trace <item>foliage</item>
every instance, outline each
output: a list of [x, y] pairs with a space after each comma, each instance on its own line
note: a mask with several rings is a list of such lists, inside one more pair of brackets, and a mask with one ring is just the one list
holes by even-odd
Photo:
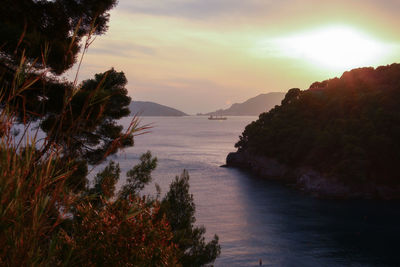
[[218, 243], [218, 237], [216, 234], [211, 242], [207, 243], [206, 244], [204, 236], [205, 232], [205, 227], [195, 227], [195, 205], [193, 199], [193, 195], [189, 193], [189, 176], [187, 171], [184, 171], [179, 178], [178, 175], [170, 185], [170, 189], [161, 202], [161, 211], [170, 223], [173, 234], [173, 242], [178, 245], [179, 251], [179, 261], [185, 266], [202, 266], [206, 264], [211, 263], [218, 257], [221, 251], [221, 247]]
[[[101, 266], [105, 265], [142, 266], [180, 266], [182, 252], [174, 242], [175, 235], [165, 212], [161, 213], [159, 199], [139, 197], [139, 193], [151, 180], [151, 172], [156, 166], [156, 159], [148, 152], [141, 157], [141, 162], [127, 173], [128, 181], [120, 192], [116, 192], [116, 185], [121, 172], [118, 164], [111, 161], [94, 179], [94, 187], [88, 187], [88, 164], [97, 165], [119, 149], [133, 145], [133, 133], [147, 128], [138, 126], [138, 120], [135, 116], [126, 131], [115, 121], [129, 114], [128, 106], [130, 102], [125, 86], [127, 82], [124, 73], [111, 69], [77, 85], [60, 79], [59, 75], [72, 66], [80, 49], [81, 40], [86, 37], [83, 49], [83, 55], [95, 36], [107, 30], [108, 10], [115, 5], [116, 0], [63, 0], [47, 1], [25, 0], [10, 1], [6, 0], [0, 9], [0, 221], [0, 266]], [[203, 227], [191, 236], [199, 248], [204, 250]], [[203, 253], [198, 253], [199, 261], [193, 255], [194, 262], [205, 262]], [[46, 137], [37, 140], [39, 128], [45, 133]], [[20, 135], [14, 133], [19, 126]], [[212, 261], [217, 256], [210, 255]]]
[[175, 246], [171, 241], [172, 237], [172, 233], [169, 224], [165, 218], [160, 219], [156, 219], [159, 208], [158, 203], [155, 202], [149, 206], [147, 200], [136, 197], [131, 197], [128, 199], [120, 199], [114, 202], [103, 202], [104, 209], [97, 209], [89, 203], [78, 205], [73, 222], [71, 233], [61, 232], [64, 242], [63, 259], [68, 257], [70, 266], [178, 266], [176, 254], [177, 250]]
[[[69, 100], [58, 113], [55, 125], [50, 127], [47, 137], [37, 143], [36, 139], [38, 128], [31, 139], [29, 135], [32, 129], [30, 121], [22, 125], [22, 135], [15, 137], [13, 129], [19, 122], [18, 114], [25, 114], [23, 105], [21, 109], [13, 103], [15, 96], [25, 89], [26, 81], [13, 84], [11, 90], [2, 90], [0, 97], [3, 105], [0, 111], [0, 172], [0, 213], [0, 242], [2, 249], [0, 253], [0, 265], [8, 266], [15, 265], [23, 266], [38, 265], [56, 266], [60, 265], [73, 266], [117, 265], [132, 266], [180, 266], [184, 259], [179, 256], [184, 254], [174, 242], [175, 235], [166, 216], [165, 212], [160, 212], [160, 202], [156, 199], [147, 199], [139, 197], [139, 193], [151, 180], [151, 171], [155, 169], [157, 160], [148, 152], [141, 157], [141, 162], [127, 173], [128, 182], [119, 193], [115, 195], [116, 185], [120, 175], [119, 165], [111, 161], [104, 169], [95, 176], [93, 189], [86, 187], [87, 164], [80, 149], [70, 148], [74, 143], [67, 139], [79, 135], [79, 128], [92, 127], [93, 121], [88, 120], [88, 116], [72, 116], [74, 97]], [[204, 228], [195, 228], [191, 237], [199, 252], [190, 256], [194, 264], [213, 261], [217, 255], [210, 254], [206, 259], [206, 252], [215, 253], [204, 244]], [[102, 113], [101, 109], [91, 111], [96, 104], [88, 105], [84, 103], [96, 102], [96, 94], [88, 93], [80, 106], [80, 114]], [[115, 138], [111, 147], [117, 149], [126, 145], [121, 140], [139, 130], [135, 118], [127, 132]], [[111, 122], [122, 110], [110, 107], [108, 111], [98, 115], [112, 114], [102, 121]], [[102, 159], [106, 158], [112, 151], [98, 152]], [[87, 148], [90, 144], [85, 136], [81, 143]], [[76, 89], [75, 96], [81, 96], [80, 89]], [[48, 121], [44, 120], [41, 125], [42, 129]], [[182, 206], [170, 208], [172, 212]], [[95, 91], [101, 92], [96, 85]], [[8, 87], [7, 82], [1, 84]], [[212, 242], [216, 246], [217, 239]], [[109, 102], [103, 101], [104, 106]]]
[[[159, 216], [159, 203], [155, 201], [151, 202], [132, 194], [126, 198], [113, 200], [115, 185], [119, 178], [120, 172], [118, 164], [111, 162], [95, 178], [95, 185], [92, 189], [71, 190], [76, 174], [87, 174], [86, 170], [82, 170], [79, 162], [65, 157], [63, 147], [56, 144], [49, 138], [41, 142], [36, 142], [37, 131], [31, 138], [29, 125], [24, 126], [22, 137], [13, 135], [13, 128], [17, 119], [12, 107], [6, 105], [0, 111], [0, 243], [0, 266], [57, 266], [61, 265], [72, 266], [122, 265], [127, 266], [179, 266], [177, 259], [177, 249], [172, 240], [173, 235], [167, 220]], [[148, 153], [150, 159], [152, 154]]]
[[104, 170], [98, 173], [97, 174], [94, 179], [94, 186], [87, 191], [91, 197], [91, 201], [90, 202], [93, 206], [97, 207], [101, 207], [104, 201], [108, 201], [114, 196], [115, 192], [115, 187], [120, 177], [120, 169], [119, 164], [115, 164], [115, 161], [110, 161], [108, 165], [106, 166]]
[[[123, 72], [117, 72], [113, 69], [99, 74], [77, 86], [77, 75], [74, 82], [68, 82], [60, 79], [58, 75], [71, 68], [77, 60], [76, 56], [83, 45], [82, 58], [96, 35], [106, 33], [109, 16], [108, 11], [116, 5], [116, 0], [85, 1], [71, 0], [39, 1], [32, 0], [5, 0], [0, 9], [0, 74], [4, 96], [0, 102], [0, 107], [6, 105], [14, 108], [14, 112], [21, 122], [38, 121], [52, 142], [63, 146], [65, 156], [80, 162], [84, 169], [83, 162], [87, 161], [91, 164], [99, 164], [106, 156], [116, 152], [120, 148], [133, 145], [132, 135], [122, 135], [122, 127], [115, 122], [122, 117], [129, 115], [128, 106], [131, 100], [125, 88], [127, 81]], [[13, 89], [19, 88], [17, 95]]]
[[362, 183], [369, 182], [385, 184], [399, 184], [398, 167], [400, 163], [400, 143], [397, 139], [400, 135], [400, 64], [393, 64], [376, 68], [362, 68], [346, 72], [339, 78], [313, 83], [308, 90], [302, 91], [295, 89], [289, 90], [281, 105], [276, 107], [269, 112], [260, 114], [259, 119], [247, 126], [236, 145], [240, 151], [245, 150], [277, 159], [282, 162], [295, 167], [309, 166], [331, 177], [341, 178], [345, 183]]
[[[13, 141], [7, 134], [1, 137], [0, 146], [0, 245], [0, 266], [22, 266], [43, 265], [51, 261], [56, 253], [52, 244], [59, 242], [57, 235], [59, 227], [63, 220], [63, 213], [57, 207], [61, 202], [66, 210], [73, 201], [73, 197], [65, 192], [64, 184], [73, 170], [73, 165], [68, 163], [61, 164], [58, 149], [37, 160], [40, 152], [35, 148], [36, 141], [32, 140], [31, 145], [23, 149], [17, 149], [12, 145]], [[3, 124], [1, 129], [6, 131]], [[1, 117], [5, 119], [4, 112]]]
[[113, 69], [108, 71], [100, 74], [96, 74], [95, 78], [83, 81], [78, 91], [74, 92], [65, 107], [65, 96], [60, 92], [53, 92], [55, 95], [51, 97], [51, 103], [43, 117], [41, 124], [41, 129], [56, 143], [63, 145], [65, 153], [72, 158], [86, 160], [92, 164], [96, 164], [102, 161], [105, 155], [113, 154], [120, 148], [134, 145], [132, 135], [122, 135], [123, 126], [117, 125], [116, 120], [128, 115], [130, 112], [128, 106], [131, 100], [127, 93], [125, 86], [127, 81], [123, 72], [117, 72]]
[[[0, 10], [0, 41], [2, 52], [7, 55], [7, 59], [13, 64], [18, 64], [22, 55], [27, 56], [27, 61], [36, 68], [48, 67], [54, 74], [60, 74], [71, 67], [76, 61], [76, 57], [81, 48], [80, 42], [83, 37], [103, 34], [107, 29], [107, 25], [109, 18], [108, 11], [116, 5], [116, 0], [56, 0], [52, 1], [24, 0], [3, 0]], [[44, 60], [39, 60], [43, 54], [45, 58]]]
[[140, 159], [140, 163], [127, 172], [127, 178], [126, 183], [121, 190], [120, 197], [125, 199], [129, 197], [129, 195], [136, 195], [152, 180], [151, 173], [157, 166], [157, 158], [152, 158], [151, 152], [149, 151], [142, 155]]

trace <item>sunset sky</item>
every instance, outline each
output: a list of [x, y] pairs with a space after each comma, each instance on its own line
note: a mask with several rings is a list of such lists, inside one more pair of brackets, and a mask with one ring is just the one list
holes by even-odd
[[[245, 0], [120, 0], [118, 5], [111, 13], [110, 26], [106, 35], [97, 37], [85, 57], [79, 77], [85, 79], [113, 67], [119, 71], [124, 71], [128, 79], [129, 95], [135, 100], [152, 101], [177, 108], [191, 114], [225, 108], [236, 102], [242, 102], [261, 93], [284, 91], [294, 87], [305, 89], [313, 82], [339, 76], [345, 71], [356, 67], [385, 65], [400, 61], [400, 21], [398, 17], [400, 1], [394, 0]], [[73, 70], [68, 74], [71, 78]]]

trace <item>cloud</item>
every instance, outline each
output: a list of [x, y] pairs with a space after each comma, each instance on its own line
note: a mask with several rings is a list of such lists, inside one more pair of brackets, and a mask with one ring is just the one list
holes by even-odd
[[137, 44], [129, 42], [121, 42], [120, 40], [116, 41], [112, 40], [107, 40], [100, 45], [96, 45], [90, 48], [89, 51], [90, 54], [101, 55], [109, 55], [121, 57], [133, 57], [137, 54], [141, 54], [148, 55], [152, 56], [157, 54], [155, 49], [151, 47]]
[[122, 9], [131, 13], [155, 15], [163, 16], [180, 17], [191, 19], [201, 19], [229, 15], [236, 15], [266, 12], [271, 12], [275, 7], [283, 4], [283, 2], [291, 1], [293, 0], [281, 0], [277, 5], [275, 0], [196, 0], [166, 0], [162, 1], [156, 0], [148, 0], [138, 1], [125, 0], [120, 2], [119, 5]]
[[396, 0], [337, 0], [333, 2], [314, 0], [220, 0], [128, 0], [120, 0], [119, 5], [120, 9], [133, 14], [143, 14], [157, 16], [165, 16], [199, 20], [204, 19], [211, 19], [228, 17], [232, 18], [239, 17], [246, 17], [248, 18], [274, 16], [282, 10], [293, 8], [296, 9], [308, 8], [315, 11], [326, 8], [327, 13], [333, 7], [354, 5], [358, 6], [362, 6], [367, 3], [371, 5], [385, 10], [390, 13], [395, 12], [400, 8], [400, 1]]

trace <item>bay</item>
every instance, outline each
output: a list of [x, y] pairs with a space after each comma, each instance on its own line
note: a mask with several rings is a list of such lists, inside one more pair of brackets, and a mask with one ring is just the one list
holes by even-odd
[[[144, 193], [152, 194], [156, 193], [154, 183], [158, 183], [162, 189], [162, 193], [166, 192], [171, 181], [185, 169], [189, 171], [191, 192], [195, 198], [197, 225], [204, 225], [207, 230], [206, 236], [210, 239], [215, 233], [219, 235], [222, 253], [216, 261], [214, 266], [258, 266], [261, 258], [264, 266], [399, 266], [400, 214], [399, 203], [367, 200], [363, 201], [325, 200], [313, 197], [277, 183], [259, 178], [241, 170], [219, 167], [225, 163], [227, 153], [235, 150], [234, 145], [246, 125], [257, 118], [253, 117], [230, 117], [225, 121], [211, 121], [204, 117], [188, 116], [190, 117], [141, 117], [142, 124], [153, 124], [149, 133], [135, 137], [135, 146], [113, 157], [125, 172], [138, 162], [140, 155], [149, 149], [158, 159], [158, 166], [153, 175], [153, 183], [145, 188]], [[129, 117], [121, 121], [127, 126]], [[121, 179], [119, 187], [125, 180]]]

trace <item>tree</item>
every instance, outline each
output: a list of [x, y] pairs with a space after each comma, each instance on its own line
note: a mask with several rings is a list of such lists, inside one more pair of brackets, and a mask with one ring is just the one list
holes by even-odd
[[131, 195], [137, 195], [152, 179], [151, 175], [152, 171], [156, 168], [157, 164], [157, 158], [152, 158], [151, 152], [149, 151], [140, 157], [140, 163], [127, 172], [127, 179], [126, 183], [122, 188], [120, 194], [120, 198], [127, 199]]
[[110, 200], [115, 194], [115, 187], [120, 177], [120, 172], [121, 172], [118, 162], [117, 165], [114, 161], [110, 161], [106, 168], [97, 174], [94, 179], [94, 185], [88, 192], [92, 200], [90, 201], [95, 207], [101, 206], [102, 202]]
[[[108, 10], [115, 5], [116, 0], [4, 0], [0, 8], [0, 214], [0, 265], [44, 265], [48, 266], [69, 265], [179, 266], [178, 251], [173, 240], [175, 236], [165, 213], [160, 213], [160, 203], [158, 199], [142, 197], [138, 194], [151, 179], [151, 172], [156, 166], [156, 161], [149, 152], [141, 157], [141, 163], [128, 172], [128, 183], [118, 195], [115, 191], [120, 172], [119, 165], [111, 161], [104, 169], [96, 175], [94, 187], [87, 187], [88, 164], [97, 165], [119, 149], [133, 144], [133, 132], [140, 130], [134, 118], [125, 133], [116, 120], [128, 115], [130, 99], [125, 88], [127, 82], [124, 73], [111, 69], [77, 85], [60, 79], [59, 75], [71, 67], [76, 61], [76, 56], [81, 49], [81, 38], [88, 37], [83, 47], [83, 54], [95, 36], [107, 30]], [[205, 245], [203, 236], [205, 228], [195, 228], [187, 238], [195, 238], [192, 243], [190, 259], [196, 264], [213, 260], [219, 253], [218, 238]], [[23, 125], [22, 137], [27, 143], [20, 142], [11, 132], [17, 121]], [[48, 135], [38, 141], [35, 134], [30, 136], [33, 121]], [[187, 205], [194, 205], [192, 200]]]
[[205, 232], [205, 227], [195, 227], [194, 224], [196, 220], [195, 215], [195, 205], [193, 199], [193, 195], [189, 193], [189, 176], [186, 170], [179, 176], [177, 176], [170, 186], [170, 189], [164, 198], [161, 203], [161, 214], [165, 214], [166, 218], [170, 223], [173, 234], [173, 242], [178, 245], [179, 251], [179, 262], [181, 262], [183, 266], [202, 266], [206, 264], [211, 263], [219, 256], [221, 249], [220, 245], [218, 243], [218, 237], [216, 234], [211, 242], [207, 243], [206, 244], [204, 236]]
[[299, 98], [300, 94], [301, 94], [301, 90], [298, 88], [293, 88], [289, 90], [288, 89], [287, 95], [286, 93], [285, 97], [282, 101], [282, 105], [285, 105], [291, 103], [293, 101], [294, 101]]
[[[124, 135], [122, 126], [117, 124], [115, 121], [130, 114], [128, 107], [131, 100], [127, 93], [125, 86], [127, 81], [123, 72], [116, 72], [113, 68], [109, 71], [95, 75], [95, 78], [83, 81], [79, 90], [71, 97], [71, 101], [64, 108], [63, 103], [65, 95], [61, 93], [52, 95], [47, 111], [42, 120], [41, 127], [55, 143], [62, 144], [68, 157], [78, 158], [87, 161], [92, 164], [96, 164], [103, 160], [105, 156], [116, 152], [118, 148], [134, 145], [132, 135]], [[115, 144], [119, 141], [119, 147]]]
[[[63, 155], [66, 161], [74, 160], [79, 167], [73, 177], [67, 182], [72, 190], [83, 190], [86, 184], [87, 163], [96, 165], [120, 148], [134, 145], [132, 134], [124, 134], [122, 126], [115, 121], [129, 114], [128, 106], [131, 100], [125, 88], [127, 81], [124, 73], [111, 70], [95, 75], [94, 79], [87, 80], [78, 85], [74, 82], [60, 80], [59, 75], [69, 69], [77, 60], [77, 56], [80, 51], [84, 54], [95, 36], [106, 33], [109, 17], [109, 10], [116, 5], [116, 0], [56, 0], [52, 1], [38, 0], [4, 0], [0, 9], [0, 74], [2, 85], [1, 89], [4, 94], [0, 99], [0, 108], [7, 106], [15, 114], [21, 123], [37, 122], [47, 135], [49, 147], [54, 143], [63, 147]], [[86, 36], [86, 42], [81, 43]], [[18, 87], [18, 94], [14, 92]]]
[[[93, 35], [99, 35], [106, 32], [109, 19], [108, 11], [116, 5], [116, 0], [56, 0], [52, 1], [40, 0], [3, 0], [0, 10], [0, 41], [2, 54], [1, 56], [3, 65], [6, 62], [13, 65], [18, 65], [21, 55], [27, 56], [27, 62], [32, 63], [35, 68], [43, 68], [48, 67], [50, 71], [56, 74], [60, 74], [71, 67], [76, 62], [78, 53], [81, 49], [81, 41], [84, 36]], [[42, 62], [42, 53], [46, 60]]]

